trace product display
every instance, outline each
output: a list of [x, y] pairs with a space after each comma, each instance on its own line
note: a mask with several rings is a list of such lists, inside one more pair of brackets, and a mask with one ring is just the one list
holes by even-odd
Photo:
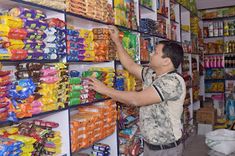
[[225, 26], [223, 23], [223, 21], [212, 21], [214, 22], [205, 23], [203, 28], [204, 36], [205, 37], [214, 37], [223, 36], [225, 32], [224, 32], [226, 27]]
[[93, 35], [92, 31], [83, 29], [77, 30], [75, 28], [71, 27], [67, 30], [67, 51], [68, 55], [67, 57], [67, 61], [95, 61], [95, 55], [94, 48]]
[[140, 4], [148, 8], [152, 8], [153, 7], [153, 3], [152, 0], [140, 0]]
[[205, 68], [223, 68], [224, 66], [224, 61], [226, 65], [227, 58], [226, 60], [223, 60], [223, 56], [218, 56], [214, 55], [216, 56], [205, 56], [204, 63]]
[[78, 104], [92, 102], [97, 99], [101, 99], [105, 97], [104, 96], [92, 90], [88, 89], [88, 85], [89, 77], [94, 77], [104, 82], [107, 86], [112, 87], [114, 86], [114, 75], [115, 77], [114, 69], [110, 68], [99, 68], [93, 67], [86, 71], [81, 72], [73, 70], [70, 73], [70, 77], [69, 81], [70, 87], [69, 99], [70, 99], [69, 105], [71, 106], [78, 105]]
[[137, 61], [138, 57], [138, 50], [137, 39], [137, 35], [134, 34], [130, 32], [126, 31], [124, 31], [124, 34], [122, 39], [122, 43], [124, 48], [133, 60]]
[[224, 82], [223, 80], [215, 80], [211, 81], [206, 81], [205, 84], [205, 92], [209, 93], [212, 92], [224, 92], [225, 89]]
[[197, 14], [197, 6], [196, 8], [197, 4], [196, 6], [196, 0], [176, 0], [185, 7], [189, 9], [192, 13]]
[[1, 150], [0, 154], [3, 155], [32, 155], [36, 156], [45, 155], [57, 155], [61, 153], [61, 145], [62, 145], [60, 132], [53, 130], [55, 128], [59, 127], [59, 124], [54, 122], [47, 121], [41, 120], [31, 120], [33, 121], [24, 122], [20, 123], [20, 124], [2, 128], [0, 130], [0, 144]]
[[47, 0], [25, 0], [23, 1], [35, 3], [41, 5], [57, 9], [62, 10], [64, 10], [66, 8], [65, 1], [67, 0], [50, 0], [49, 4]]
[[106, 28], [94, 28], [91, 30], [80, 29], [78, 30], [71, 28], [72, 29], [68, 29], [67, 34], [68, 32], [67, 38], [67, 42], [68, 48], [67, 46], [68, 53], [67, 60], [70, 61], [93, 61], [100, 62], [114, 60], [116, 56], [116, 48], [113, 42], [110, 38], [109, 34], [109, 30]]
[[66, 11], [70, 12], [87, 17], [94, 19], [95, 19], [109, 23], [113, 23], [114, 22], [113, 17], [113, 12], [111, 4], [109, 4], [107, 0], [95, 0], [91, 2], [90, 1], [72, 0], [66, 0], [66, 6], [67, 4]]
[[47, 20], [48, 26], [48, 27], [45, 31], [46, 36], [47, 36], [44, 40], [46, 47], [44, 51], [45, 51], [46, 55], [47, 56], [43, 58], [45, 59], [52, 59], [63, 58], [66, 54], [66, 45], [65, 38], [66, 34], [65, 29], [65, 25], [64, 21], [61, 20], [56, 18], [52, 18]]
[[124, 155], [133, 154], [133, 155], [137, 155], [143, 151], [143, 139], [139, 134], [139, 129], [137, 125], [138, 119], [138, 108], [127, 107], [123, 107], [119, 109], [121, 110], [120, 114], [119, 125], [120, 129], [119, 136], [119, 143], [120, 153]]
[[32, 116], [40, 113], [54, 110], [58, 110], [60, 108], [64, 108], [68, 102], [66, 97], [68, 93], [65, 91], [67, 80], [68, 82], [67, 67], [63, 63], [51, 64], [28, 63], [21, 63], [16, 66], [15, 76], [17, 80], [11, 82], [10, 71], [1, 71], [3, 76], [1, 82], [1, 94], [2, 108], [8, 108], [4, 110], [5, 114], [2, 114], [2, 120], [17, 121], [18, 118], [32, 117]]
[[117, 25], [124, 26], [132, 29], [137, 30], [138, 25], [137, 24], [137, 16], [136, 14], [134, 0], [127, 1], [119, 0], [114, 0], [114, 6], [115, 24]]
[[[197, 87], [200, 82], [200, 78], [198, 66], [201, 61], [197, 53], [199, 48], [203, 47], [203, 40], [199, 43], [200, 34], [199, 24], [200, 18], [195, 18], [193, 13], [174, 0], [160, 0], [156, 1], [150, 0], [64, 0], [18, 0], [16, 1], [5, 1], [1, 2], [0, 23], [0, 60], [4, 66], [0, 65], [0, 126], [0, 155], [43, 155], [47, 156], [58, 155], [73, 155], [116, 156], [117, 154], [135, 156], [143, 154], [144, 139], [140, 133], [138, 107], [126, 107], [122, 104], [112, 101], [108, 96], [102, 95], [89, 88], [89, 77], [95, 77], [109, 87], [124, 91], [139, 91], [143, 90], [142, 80], [138, 80], [121, 65], [119, 60], [116, 46], [110, 37], [108, 24], [115, 25], [119, 30], [119, 37], [124, 48], [133, 60], [140, 65], [149, 66], [150, 57], [156, 50], [157, 43], [164, 40], [175, 41], [183, 46], [186, 58], [178, 70], [186, 82], [187, 90], [182, 118], [183, 126], [183, 142], [193, 130], [189, 127], [195, 122], [193, 116], [194, 102], [196, 107], [201, 104], [199, 100], [201, 88]], [[211, 55], [204, 61], [212, 68], [233, 67], [233, 54], [218, 55]], [[234, 49], [233, 40], [227, 40], [223, 42], [214, 42], [208, 43], [205, 51], [210, 49], [217, 53], [232, 53]], [[228, 89], [232, 91], [231, 82], [222, 86], [221, 80], [206, 83], [206, 91], [217, 92]], [[233, 35], [233, 20], [223, 20], [223, 35], [227, 37]], [[221, 78], [222, 71], [212, 70], [207, 73], [208, 78]], [[194, 0], [179, 2], [186, 5], [190, 10], [194, 9]], [[219, 19], [217, 24], [213, 22], [213, 38], [219, 30]], [[233, 71], [223, 71], [233, 79]], [[194, 38], [191, 32], [199, 35]], [[232, 113], [228, 118], [233, 119]], [[208, 37], [210, 31], [208, 27]]]
[[167, 17], [168, 17], [168, 8], [166, 4], [166, 0], [158, 0], [157, 13], [161, 14]]
[[227, 69], [225, 71], [225, 78], [228, 79], [235, 79], [235, 69], [231, 68]]
[[109, 35], [109, 30], [105, 28], [93, 28], [92, 31], [94, 36], [93, 40], [94, 42], [95, 56], [95, 60], [97, 61], [101, 61], [114, 60], [116, 56], [116, 49], [115, 44], [111, 39]]
[[191, 29], [190, 27], [192, 33], [198, 36], [199, 35], [201, 30], [200, 29], [199, 23], [200, 19], [197, 17], [193, 17], [191, 18], [190, 19], [190, 25]]
[[91, 153], [92, 156], [100, 156], [98, 155], [106, 156], [110, 156], [110, 149], [111, 149], [109, 145], [100, 143], [95, 143], [92, 147], [93, 151]]
[[209, 42], [205, 44], [205, 49], [206, 53], [211, 54], [220, 53], [220, 54], [224, 52], [225, 49], [223, 48], [227, 48], [226, 47], [223, 42], [222, 40], [217, 40], [214, 42]]
[[224, 79], [224, 69], [206, 69], [205, 78], [206, 79]]
[[194, 87], [193, 90], [193, 101], [195, 102], [199, 100], [200, 96], [200, 88], [198, 87]]
[[157, 19], [156, 25], [157, 23], [156, 28], [157, 26], [157, 34], [162, 37], [165, 37], [165, 39], [167, 35], [166, 32], [166, 26], [167, 28], [166, 24], [166, 20], [164, 18], [160, 17], [158, 18]]
[[202, 18], [205, 19], [211, 19], [219, 17], [227, 17], [234, 16], [235, 14], [234, 9], [235, 11], [235, 7], [230, 7], [226, 8], [206, 10], [202, 11]]
[[235, 51], [235, 40], [231, 40], [233, 41], [228, 41], [224, 42], [224, 53], [234, 53]]
[[10, 116], [9, 110], [9, 106], [12, 105], [11, 100], [9, 98], [9, 90], [11, 86], [12, 81], [11, 76], [11, 71], [5, 71], [0, 68], [0, 106], [1, 110], [0, 121], [5, 121], [9, 119], [11, 115]]
[[140, 21], [140, 31], [143, 32], [153, 34], [157, 34], [157, 25], [156, 21], [153, 20], [148, 18], [142, 18]]
[[[94, 143], [110, 135], [115, 131], [116, 123], [116, 114], [117, 116], [116, 109], [116, 103], [111, 100], [107, 101], [94, 104], [90, 106], [84, 106], [78, 107], [78, 113], [73, 115], [71, 118], [70, 127], [71, 127], [72, 143], [72, 150], [73, 152], [77, 151], [82, 148], [86, 148], [90, 146]], [[93, 148], [98, 148], [98, 144], [97, 146], [93, 146]], [[108, 150], [103, 150], [106, 151]]]
[[152, 46], [150, 42], [150, 39], [146, 39], [142, 38], [140, 40], [140, 60], [143, 61], [149, 61], [149, 56], [152, 51]]
[[192, 51], [192, 46], [191, 42], [187, 41], [184, 41], [182, 44], [183, 49], [185, 53], [191, 53]]
[[0, 58], [3, 60], [22, 60], [26, 59], [31, 60], [54, 60], [64, 56], [65, 52], [65, 46], [66, 48], [64, 37], [65, 39], [65, 34], [64, 29], [65, 25], [64, 22], [58, 19], [46, 19], [46, 14], [39, 10], [28, 9], [28, 8], [17, 7], [9, 10], [6, 15], [1, 15], [0, 18], [1, 19], [0, 26], [1, 30], [5, 30], [5, 32], [1, 34], [1, 43], [3, 43], [1, 48], [3, 48], [1, 54], [2, 55]]

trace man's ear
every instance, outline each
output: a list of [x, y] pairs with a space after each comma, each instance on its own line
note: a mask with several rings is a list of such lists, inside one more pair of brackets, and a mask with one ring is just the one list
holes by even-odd
[[172, 63], [170, 58], [169, 57], [165, 57], [167, 58], [164, 58], [164, 65], [168, 65]]

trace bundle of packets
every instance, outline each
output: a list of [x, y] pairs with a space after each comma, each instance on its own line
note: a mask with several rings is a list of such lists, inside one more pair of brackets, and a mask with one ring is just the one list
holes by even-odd
[[69, 12], [75, 13], [80, 15], [95, 19], [103, 21], [109, 23], [113, 23], [113, 12], [111, 4], [109, 4], [107, 0], [95, 0], [91, 1], [87, 0], [67, 0], [66, 2], [67, 6], [66, 10]]
[[149, 61], [150, 51], [151, 53], [151, 48], [150, 41], [148, 39], [140, 38], [140, 57], [141, 61]]
[[1, 66], [0, 68], [0, 121], [4, 121], [8, 120], [9, 114], [8, 110], [10, 105], [11, 105], [11, 102], [8, 95], [9, 95], [9, 89], [11, 86], [12, 81], [11, 77], [11, 73], [12, 72], [8, 71], [1, 70]]
[[[66, 67], [63, 63], [59, 63], [57, 64], [48, 64], [44, 65], [44, 67], [41, 71], [42, 74], [40, 78], [41, 84], [40, 82], [38, 93], [43, 96], [38, 100], [43, 104], [42, 109], [43, 112], [49, 111], [56, 110], [60, 108], [64, 108], [65, 107], [65, 103], [63, 102], [67, 101], [66, 96], [64, 96], [67, 93], [65, 89], [63, 94], [61, 89], [63, 89], [66, 87], [68, 80], [68, 74], [67, 76], [68, 71], [67, 66]], [[65, 97], [61, 97], [61, 96], [63, 96]]]
[[82, 148], [86, 148], [90, 146], [95, 142], [104, 138], [110, 135], [115, 131], [117, 115], [116, 108], [116, 103], [111, 100], [106, 101], [98, 103], [91, 106], [83, 106], [78, 108], [78, 113], [73, 115], [71, 118], [70, 126], [71, 126], [72, 149], [73, 152], [76, 151], [80, 150]]
[[[124, 48], [132, 59], [136, 61], [137, 61], [138, 55], [137, 48], [138, 50], [137, 38], [138, 37], [134, 34], [128, 31], [123, 31], [122, 43]], [[118, 56], [116, 56], [117, 58], [118, 60]]]
[[124, 90], [127, 91], [135, 91], [136, 89], [136, 80], [134, 76], [127, 71], [125, 70], [118, 70], [117, 73], [118, 75], [124, 77]]
[[94, 28], [92, 30], [94, 37], [93, 42], [94, 40], [95, 48], [95, 60], [98, 61], [103, 61], [114, 60], [116, 55], [116, 48], [114, 43], [111, 39], [109, 35], [109, 29], [105, 28]]
[[147, 33], [156, 34], [156, 29], [157, 31], [156, 25], [156, 21], [153, 20], [148, 18], [142, 18], [140, 21], [140, 31], [143, 32]]
[[69, 89], [69, 80], [68, 82], [69, 77], [69, 73], [68, 68], [69, 68], [68, 64], [61, 63], [57, 63], [55, 66], [55, 68], [56, 68], [58, 72], [58, 76], [60, 77], [60, 80], [58, 84], [57, 91], [57, 105], [59, 109], [68, 106], [69, 98], [68, 99]]
[[22, 60], [27, 58], [31, 58], [34, 52], [41, 52], [42, 54], [44, 47], [45, 49], [45, 44], [42, 40], [46, 37], [44, 31], [48, 25], [46, 21], [45, 22], [46, 15], [42, 12], [39, 10], [31, 10], [26, 8], [22, 8], [18, 7], [19, 8], [13, 8], [8, 11], [5, 15], [0, 16], [1, 22], [1, 30], [3, 31], [2, 36], [5, 37], [4, 40], [8, 44], [4, 44], [4, 48], [6, 48], [6, 54], [9, 54], [9, 58], [5, 58], [7, 59], [16, 60]]
[[9, 112], [11, 117], [11, 120], [16, 121], [17, 121], [17, 118], [31, 117], [33, 115], [32, 104], [34, 100], [35, 97], [33, 95], [36, 88], [36, 86], [32, 79], [28, 78], [30, 79], [21, 79], [13, 82], [12, 86], [9, 91], [9, 97], [12, 103], [9, 108]]
[[136, 15], [134, 6], [135, 8], [134, 2], [133, 0], [125, 1], [124, 2], [119, 0], [114, 0], [114, 8], [115, 20], [115, 24], [118, 25], [124, 26], [133, 29], [137, 30], [137, 20]]
[[65, 1], [67, 0], [49, 0], [51, 1], [43, 0], [24, 0], [22, 1], [30, 2], [45, 6], [61, 10], [65, 10], [66, 8], [66, 6]]
[[95, 143], [92, 147], [93, 151], [91, 151], [91, 156], [110, 156], [111, 154], [110, 153], [110, 149], [111, 149], [109, 145], [101, 143]]
[[62, 146], [60, 133], [51, 129], [56, 128], [60, 125], [58, 123], [45, 121], [41, 120], [34, 120], [32, 121], [26, 122], [20, 123], [20, 124], [2, 128], [0, 131], [2, 137], [12, 139], [18, 143], [17, 148], [13, 148], [14, 150], [14, 154], [12, 155], [31, 155], [35, 156], [46, 155], [56, 155], [60, 153], [61, 151], [61, 144]]
[[99, 77], [99, 75], [95, 76], [99, 79], [106, 85], [111, 88], [115, 87], [114, 86], [114, 82], [115, 72], [114, 68], [110, 67], [93, 67], [89, 68], [89, 71], [94, 72], [101, 72], [102, 74], [101, 76], [103, 77]]
[[125, 78], [124, 77], [120, 75], [121, 76], [117, 76], [115, 82], [115, 89], [122, 91], [126, 90], [125, 89], [125, 86], [123, 85], [125, 85], [124, 81], [125, 83]]
[[73, 75], [73, 74], [78, 71], [71, 71], [70, 73], [71, 77], [69, 80], [70, 87], [69, 100], [69, 104], [70, 106], [77, 105], [82, 103], [91, 102], [95, 100], [96, 99], [100, 99], [103, 97], [99, 95], [99, 94], [92, 90], [89, 90], [88, 87], [89, 87], [88, 85], [89, 79], [85, 78], [91, 75], [95, 75], [96, 73], [97, 79], [100, 75], [101, 77], [101, 72], [97, 72], [85, 71], [81, 74], [84, 76], [77, 76]]
[[9, 155], [19, 156], [22, 152], [21, 148], [24, 146], [23, 142], [15, 140], [1, 136], [0, 137], [0, 155], [3, 156], [7, 155], [8, 156], [8, 155], [11, 156]]
[[[45, 52], [45, 47], [47, 46], [44, 41], [47, 36], [45, 31], [49, 26], [51, 27], [52, 20], [46, 21], [46, 15], [42, 11], [29, 9], [27, 8], [18, 7], [10, 9], [5, 15], [0, 16], [1, 21], [0, 24], [1, 35], [2, 37], [0, 40], [3, 46], [1, 47], [0, 59], [22, 60], [25, 59], [37, 60], [48, 59], [55, 59], [55, 53], [51, 53]], [[57, 39], [56, 36], [60, 36], [55, 33], [54, 36], [49, 36]], [[62, 42], [60, 40], [59, 44]]]
[[89, 79], [86, 78], [90, 77], [94, 77], [100, 80], [105, 83], [108, 87], [113, 87], [114, 85], [114, 75], [115, 77], [114, 69], [112, 68], [98, 68], [94, 67], [92, 68], [91, 68], [87, 71], [85, 71], [80, 74], [80, 72], [73, 70], [70, 73], [70, 77], [69, 81], [70, 87], [69, 100], [70, 98], [69, 103], [70, 106], [77, 105], [83, 103], [91, 102], [97, 99], [101, 99], [106, 97], [92, 90], [88, 89], [89, 86], [88, 85]]
[[95, 60], [94, 47], [93, 39], [93, 35], [92, 31], [87, 30], [83, 29], [77, 30], [75, 28], [71, 27], [70, 26], [68, 30], [67, 28], [67, 53], [68, 51], [67, 61], [93, 61]]
[[45, 30], [45, 34], [48, 36], [44, 39], [44, 41], [46, 44], [45, 53], [46, 53], [48, 57], [43, 59], [52, 59], [63, 58], [66, 54], [66, 45], [65, 36], [66, 38], [65, 22], [57, 18], [50, 18], [52, 19], [48, 19], [47, 22], [49, 27]]
[[60, 108], [64, 108], [66, 103], [68, 103], [68, 99], [66, 96], [67, 92], [65, 91], [68, 86], [68, 68], [65, 64], [61, 63], [53, 64], [46, 64], [46, 65], [39, 63], [21, 63], [16, 66], [17, 71], [15, 73], [16, 77], [19, 81], [14, 82], [13, 85], [9, 91], [9, 96], [12, 104], [10, 108], [10, 112], [14, 115], [15, 113], [15, 118], [31, 117], [33, 115], [52, 110], [56, 110]]

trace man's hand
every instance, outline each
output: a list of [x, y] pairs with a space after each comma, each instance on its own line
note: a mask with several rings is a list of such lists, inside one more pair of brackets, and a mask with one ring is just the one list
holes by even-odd
[[90, 80], [88, 84], [89, 85], [89, 89], [92, 89], [96, 91], [97, 92], [102, 93], [100, 94], [105, 94], [111, 89], [109, 88], [104, 84], [100, 81], [95, 78], [90, 77], [89, 80]]
[[117, 27], [110, 25], [107, 27], [109, 28], [110, 36], [114, 43], [115, 41], [116, 45], [119, 41], [120, 43], [119, 34], [119, 29], [118, 31]]

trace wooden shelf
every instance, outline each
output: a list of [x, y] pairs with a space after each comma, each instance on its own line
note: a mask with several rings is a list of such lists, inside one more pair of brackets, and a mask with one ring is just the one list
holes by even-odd
[[204, 52], [204, 55], [223, 55], [225, 53], [207, 53], [205, 54]]
[[234, 16], [220, 17], [212, 18], [208, 19], [207, 17], [207, 19], [205, 18], [201, 20], [206, 21], [221, 20], [226, 20], [235, 18], [235, 14]]

